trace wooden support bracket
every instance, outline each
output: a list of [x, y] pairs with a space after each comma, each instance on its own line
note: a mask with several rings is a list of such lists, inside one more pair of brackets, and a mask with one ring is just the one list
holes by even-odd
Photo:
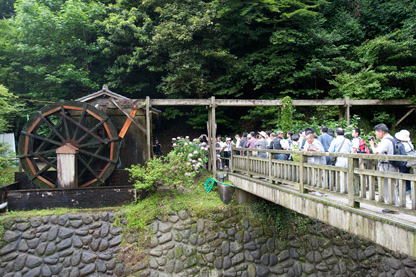
[[110, 99], [111, 102], [127, 116], [135, 125], [145, 133], [146, 133], [146, 129], [136, 120], [124, 109], [113, 99]]

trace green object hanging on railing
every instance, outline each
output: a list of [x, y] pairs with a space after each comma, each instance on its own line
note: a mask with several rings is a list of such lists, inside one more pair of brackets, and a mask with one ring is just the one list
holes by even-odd
[[214, 178], [208, 178], [205, 183], [205, 187], [206, 193], [210, 192], [212, 189], [215, 183], [215, 182], [220, 184], [225, 185], [226, 185], [235, 187], [237, 187], [232, 184], [223, 183], [219, 181]]

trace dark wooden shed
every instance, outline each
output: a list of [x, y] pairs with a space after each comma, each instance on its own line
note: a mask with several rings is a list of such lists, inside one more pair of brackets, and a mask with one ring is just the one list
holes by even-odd
[[[152, 132], [154, 128], [154, 123], [158, 123], [161, 111], [153, 108], [149, 109], [150, 119], [150, 127], [147, 131], [146, 112], [146, 104], [145, 99], [139, 102], [111, 91], [104, 85], [101, 90], [75, 100], [79, 102], [85, 102], [104, 112], [110, 117], [118, 132], [121, 140], [120, 146], [119, 161], [117, 167], [119, 169], [123, 169], [136, 164], [143, 164], [148, 160], [152, 158], [152, 152], [149, 148], [147, 137], [147, 132], [150, 132], [150, 141], [153, 141]], [[135, 102], [135, 105], [124, 108], [123, 102]]]

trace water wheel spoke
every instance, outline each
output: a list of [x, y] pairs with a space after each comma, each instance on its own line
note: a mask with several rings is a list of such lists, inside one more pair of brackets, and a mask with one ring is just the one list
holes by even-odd
[[38, 155], [42, 155], [52, 153], [56, 153], [56, 149], [53, 149], [49, 150], [42, 151], [30, 152], [30, 153], [23, 155], [19, 155], [19, 158], [35, 157], [35, 156], [34, 152], [35, 153]]
[[[42, 141], [42, 142], [35, 151], [36, 152], [38, 152], [43, 149], [43, 148], [47, 143], [46, 141]], [[47, 136], [48, 139], [52, 139], [57, 135], [51, 130]], [[58, 121], [55, 126], [55, 127], [60, 125], [61, 124], [63, 119], [61, 118], [60, 117]]]
[[91, 129], [90, 130], [89, 129], [90, 133], [85, 133], [79, 140], [78, 138], [78, 143], [84, 140], [87, 136], [93, 132], [104, 123], [107, 119], [108, 118], [106, 118], [102, 120], [98, 123]]
[[[40, 155], [36, 153], [33, 153], [33, 155], [41, 161], [53, 168], [57, 169], [57, 166], [53, 164], [54, 163], [47, 160], [47, 159]], [[54, 160], [56, 161], [56, 157]]]
[[33, 134], [23, 131], [21, 133], [27, 136], [44, 141], [60, 146], [62, 145], [62, 142], [60, 142], [50, 139], [47, 138], [42, 136]]
[[70, 117], [65, 114], [65, 111], [63, 105], [61, 108], [61, 113], [59, 114], [64, 114], [65, 116], [63, 121], [64, 123], [64, 128], [66, 136], [66, 139], [69, 139], [70, 137], [69, 132], [69, 128], [67, 120], [64, 120], [70, 118]]
[[76, 128], [73, 135], [72, 139], [75, 140], [76, 140], [77, 134], [78, 136], [78, 132], [80, 129], [79, 124], [80, 125], [83, 125], [84, 123], [85, 116], [86, 114], [87, 105], [88, 104], [84, 103], [82, 113], [81, 111], [81, 115], [78, 121], [78, 123], [79, 125], [76, 125]]
[[51, 125], [53, 124], [41, 114], [39, 113], [40, 118], [41, 116], [42, 121], [44, 121], [49, 127], [53, 133], [60, 138], [62, 142], [66, 140], [65, 139], [55, 127], [55, 126]]
[[79, 152], [88, 156], [89, 156], [102, 160], [115, 164], [117, 162], [109, 159], [109, 158], [95, 154], [81, 149], [79, 149]]
[[[89, 142], [84, 144], [80, 144], [79, 147], [82, 148], [86, 148], [95, 146], [100, 145], [102, 145], [102, 143], [98, 141], [93, 141], [95, 142]], [[110, 140], [106, 139], [107, 143], [114, 142], [118, 141], [119, 140], [118, 136], [117, 138], [114, 138]]]
[[105, 140], [92, 132], [87, 128], [81, 125], [76, 121], [68, 116], [64, 113], [60, 112], [61, 116], [63, 117], [83, 130], [106, 145], [109, 143], [105, 141]]
[[92, 169], [88, 163], [79, 155], [77, 157], [89, 172], [92, 173], [95, 178], [102, 184], [104, 183], [104, 182], [94, 170], [95, 169]]
[[[96, 150], [94, 154], [97, 155], [101, 152], [104, 147], [105, 146], [101, 144]], [[90, 157], [87, 163], [89, 165], [93, 162], [95, 158], [94, 157]], [[81, 176], [86, 172], [86, 168], [83, 168], [80, 173], [79, 176]]]
[[32, 181], [35, 179], [40, 175], [51, 168], [52, 167], [56, 168], [52, 163], [55, 163], [57, 159], [55, 157], [51, 162], [51, 165], [48, 164], [40, 170], [33, 176], [29, 179]]

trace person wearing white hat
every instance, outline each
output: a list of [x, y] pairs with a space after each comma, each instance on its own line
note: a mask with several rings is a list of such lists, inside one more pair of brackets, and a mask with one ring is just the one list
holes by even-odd
[[[266, 149], [268, 144], [265, 138], [267, 137], [267, 135], [264, 131], [260, 131], [262, 132], [259, 132], [260, 138], [254, 145], [257, 149]], [[260, 158], [267, 158], [267, 152], [261, 152], [259, 151], [257, 156]]]
[[[401, 130], [401, 131], [395, 134], [396, 139], [402, 143], [404, 145], [406, 153], [408, 153], [414, 150], [414, 147], [410, 139], [410, 132], [407, 130]], [[406, 202], [407, 204], [411, 203], [410, 195], [411, 189], [411, 185], [409, 180], [406, 180]], [[409, 174], [410, 172], [411, 167], [407, 167], [406, 165], [399, 167], [399, 172], [401, 173], [405, 173]]]

